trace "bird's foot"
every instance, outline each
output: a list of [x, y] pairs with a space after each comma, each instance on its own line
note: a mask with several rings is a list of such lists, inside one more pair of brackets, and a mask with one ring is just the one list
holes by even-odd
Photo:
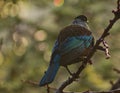
[[89, 60], [88, 62], [91, 66], [93, 64], [92, 60]]
[[66, 65], [65, 67], [70, 75], [72, 76], [76, 74], [74, 73], [72, 73]]
[[[93, 64], [92, 60], [89, 60], [88, 62], [91, 66]], [[83, 60], [85, 60], [87, 58], [85, 57]], [[84, 63], [83, 62], [83, 64], [84, 64]]]

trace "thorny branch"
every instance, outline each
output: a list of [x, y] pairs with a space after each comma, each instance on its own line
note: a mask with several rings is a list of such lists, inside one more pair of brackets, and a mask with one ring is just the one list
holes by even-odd
[[[110, 91], [105, 91], [107, 92], [104, 91], [100, 92], [96, 91], [92, 91], [80, 92], [73, 92], [67, 91], [62, 93], [120, 93], [120, 89], [118, 87], [117, 83], [118, 85], [118, 81], [120, 82], [120, 81], [119, 79], [115, 84], [115, 87], [113, 86]], [[36, 82], [29, 80], [20, 80], [24, 83], [27, 83], [32, 85], [35, 86], [39, 86], [38, 82]], [[47, 87], [47, 93], [50, 93], [50, 90], [56, 91], [58, 89], [48, 86]], [[117, 85], [117, 89], [116, 86], [116, 84]]]
[[[119, 18], [120, 20], [120, 0], [118, 0], [117, 3], [117, 10], [113, 10], [112, 13], [114, 13], [114, 17], [111, 21], [110, 19], [110, 22], [106, 28], [105, 28], [103, 33], [100, 38], [96, 41], [96, 43], [91, 51], [88, 55], [86, 59], [84, 60], [82, 65], [81, 65], [76, 73], [70, 78], [61, 84], [61, 85], [56, 92], [57, 93], [65, 93], [63, 92], [64, 88], [65, 88], [79, 77], [79, 75], [85, 68], [88, 62], [92, 57], [95, 53], [97, 49], [97, 47], [101, 44], [99, 43], [103, 43], [102, 42], [105, 38], [106, 37], [109, 35], [109, 32], [112, 27], [116, 22]], [[101, 92], [102, 93], [113, 93], [115, 92]], [[115, 93], [119, 93], [120, 93], [120, 91], [118, 92]], [[91, 93], [93, 92], [89, 92], [87, 93]], [[96, 92], [96, 93], [100, 93], [100, 92]]]

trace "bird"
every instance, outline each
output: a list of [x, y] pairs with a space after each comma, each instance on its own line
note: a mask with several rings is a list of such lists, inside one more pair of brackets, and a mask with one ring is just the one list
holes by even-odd
[[44, 75], [40, 81], [39, 86], [44, 86], [49, 84], [52, 83], [60, 67], [61, 66], [65, 67], [70, 74], [72, 75], [72, 74], [68, 68], [68, 66], [76, 63], [80, 62], [85, 59], [92, 48], [93, 48], [94, 44], [94, 38], [90, 29], [88, 25], [88, 21], [86, 16], [84, 15], [80, 15], [76, 17], [75, 17], [73, 21], [72, 20], [71, 24], [65, 27], [61, 30], [53, 47], [51, 56], [50, 63], [47, 70]]

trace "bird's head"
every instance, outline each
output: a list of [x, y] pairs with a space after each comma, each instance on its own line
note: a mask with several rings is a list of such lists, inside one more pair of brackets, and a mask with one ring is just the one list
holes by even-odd
[[87, 22], [87, 17], [84, 15], [80, 15], [76, 17], [75, 16], [74, 20], [82, 21], [83, 22]]
[[88, 21], [86, 16], [84, 15], [80, 15], [76, 17], [75, 17], [72, 23], [72, 25], [79, 25], [88, 29], [89, 29], [88, 24], [87, 26]]

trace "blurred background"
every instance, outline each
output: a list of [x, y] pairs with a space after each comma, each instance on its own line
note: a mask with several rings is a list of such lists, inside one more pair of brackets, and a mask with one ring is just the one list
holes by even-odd
[[[48, 66], [53, 45], [58, 34], [61, 29], [70, 24], [74, 17], [79, 16], [77, 15], [83, 14], [87, 16], [89, 21], [89, 25], [96, 40], [97, 40], [102, 33], [105, 27], [109, 24], [109, 20], [113, 18], [114, 15], [110, 12], [114, 9], [116, 9], [116, 0], [0, 0], [0, 93], [46, 93], [46, 87], [39, 87], [29, 84], [23, 82], [20, 80], [30, 80], [39, 82]], [[113, 71], [113, 68], [120, 68], [120, 29], [120, 21], [118, 21], [113, 27], [110, 32], [111, 32], [110, 36], [106, 38], [106, 42], [107, 41], [110, 47], [110, 52], [112, 57], [108, 60], [105, 59], [105, 54], [99, 50], [92, 59], [93, 61], [93, 65], [88, 65], [86, 69], [80, 74], [80, 79], [76, 82], [75, 82], [70, 85], [65, 89], [71, 91], [75, 91], [96, 90], [109, 90], [111, 87], [110, 81], [114, 82], [120, 77], [117, 73]], [[61, 67], [54, 81], [51, 86], [57, 89], [64, 80], [68, 79], [69, 75], [65, 68]], [[80, 65], [80, 63], [70, 66], [70, 68], [74, 73]]]

